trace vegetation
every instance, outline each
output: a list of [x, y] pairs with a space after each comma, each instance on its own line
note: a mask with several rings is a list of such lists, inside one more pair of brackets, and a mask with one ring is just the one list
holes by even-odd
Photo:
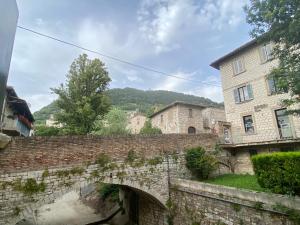
[[140, 134], [162, 134], [162, 133], [161, 129], [154, 127], [153, 128], [150, 120], [147, 120], [144, 125], [142, 129], [140, 130]]
[[187, 168], [191, 171], [194, 176], [201, 180], [208, 179], [209, 175], [216, 169], [217, 164], [217, 160], [213, 156], [206, 154], [205, 150], [201, 147], [196, 147], [198, 148], [194, 148], [188, 149], [185, 155], [186, 163]]
[[276, 204], [273, 208], [274, 210], [282, 212], [286, 214], [287, 214], [288, 218], [296, 224], [300, 224], [300, 212], [297, 210], [289, 208], [280, 204]]
[[62, 130], [61, 128], [52, 127], [48, 127], [44, 125], [37, 125], [36, 127], [35, 125], [34, 131], [35, 129], [35, 133], [33, 133], [37, 136], [55, 136], [61, 134]]
[[253, 175], [245, 174], [247, 175], [237, 174], [226, 174], [204, 181], [211, 184], [221, 185], [225, 186], [238, 188], [242, 189], [246, 189], [250, 190], [263, 192], [268, 190], [263, 188], [258, 184], [257, 178]]
[[264, 188], [268, 188], [274, 193], [294, 195], [300, 195], [300, 152], [277, 152], [279, 153], [266, 154], [262, 154], [256, 155], [252, 157], [252, 161], [255, 173], [257, 177], [258, 183]]
[[119, 186], [117, 185], [111, 184], [107, 184], [101, 183], [99, 187], [99, 192], [102, 199], [105, 200], [109, 197], [115, 202], [119, 201]]
[[[111, 101], [111, 105], [125, 111], [133, 111], [137, 110], [149, 116], [156, 111], [169, 104], [175, 101], [182, 101], [197, 104], [219, 107], [223, 107], [223, 104], [216, 103], [206, 98], [179, 93], [167, 91], [146, 91], [130, 88], [126, 88], [122, 89], [111, 89], [106, 92]], [[49, 118], [51, 114], [55, 114], [54, 115], [60, 111], [56, 101], [55, 101], [33, 114], [37, 124], [45, 124], [45, 120]]]
[[[254, 27], [252, 31], [252, 35], [262, 42], [267, 42], [272, 41], [275, 45], [273, 56], [279, 59], [279, 67], [272, 70], [270, 76], [274, 77], [278, 84], [278, 87], [283, 90], [288, 90], [291, 94], [291, 98], [283, 100], [284, 105], [288, 106], [297, 105], [300, 101], [300, 57], [299, 53], [300, 47], [300, 1], [292, 0], [282, 0], [278, 1], [274, 0], [252, 0], [249, 6], [246, 7], [247, 17], [247, 22]], [[300, 108], [292, 110], [289, 112], [300, 114]]]
[[93, 127], [94, 122], [98, 116], [104, 116], [108, 111], [110, 106], [108, 98], [106, 94], [109, 82], [111, 81], [104, 65], [99, 59], [89, 60], [86, 54], [81, 55], [73, 62], [67, 75], [67, 81], [65, 87], [62, 83], [59, 88], [52, 88], [53, 92], [59, 96], [57, 103], [58, 107], [61, 109], [56, 115], [57, 121], [64, 124], [65, 129], [67, 133], [76, 134], [86, 134], [91, 132]]
[[127, 121], [128, 121], [126, 112], [117, 108], [113, 108], [103, 117], [99, 116], [97, 120], [95, 121], [93, 129], [92, 134], [99, 135], [115, 135], [128, 134], [131, 132], [126, 128], [127, 126]]

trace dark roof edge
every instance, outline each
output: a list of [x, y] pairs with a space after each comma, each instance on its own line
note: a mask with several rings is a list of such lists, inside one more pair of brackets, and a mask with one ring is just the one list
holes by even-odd
[[176, 101], [170, 104], [158, 111], [154, 113], [150, 116], [148, 117], [151, 118], [170, 108], [177, 105], [184, 105], [194, 107], [204, 108], [208, 108], [208, 106], [205, 106], [197, 104], [188, 103], [179, 101]]
[[254, 45], [258, 43], [257, 39], [252, 39], [252, 40], [235, 49], [227, 54], [216, 60], [209, 65], [214, 68], [219, 70], [220, 68], [220, 64], [227, 59], [244, 50], [249, 47], [253, 46]]

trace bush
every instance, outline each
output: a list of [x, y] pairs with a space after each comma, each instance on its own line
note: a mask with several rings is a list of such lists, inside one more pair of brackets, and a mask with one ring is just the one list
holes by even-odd
[[39, 125], [41, 126], [36, 126], [34, 130], [34, 135], [37, 136], [55, 136], [59, 135], [62, 129], [61, 128], [53, 127], [48, 127], [44, 125]]
[[101, 184], [99, 188], [99, 192], [102, 199], [102, 200], [106, 200], [109, 197], [111, 197], [111, 200], [115, 202], [117, 202], [119, 199], [119, 187], [118, 185], [110, 184]]
[[150, 120], [147, 120], [144, 125], [142, 129], [140, 130], [140, 134], [162, 134], [162, 133], [161, 129], [154, 127], [152, 125]]
[[201, 180], [208, 179], [210, 174], [215, 170], [217, 165], [217, 161], [213, 156], [206, 154], [205, 150], [201, 147], [197, 147], [197, 148], [188, 149], [185, 155], [186, 163], [187, 168], [191, 171], [194, 176]]
[[255, 173], [257, 177], [258, 183], [264, 188], [268, 188], [274, 193], [294, 195], [300, 195], [300, 151], [298, 152], [281, 152], [269, 154], [261, 154], [251, 157]]

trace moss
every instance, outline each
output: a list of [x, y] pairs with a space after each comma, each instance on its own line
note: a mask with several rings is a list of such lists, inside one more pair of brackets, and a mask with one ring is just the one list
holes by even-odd
[[288, 215], [288, 219], [292, 221], [296, 224], [300, 224], [300, 211], [293, 209], [287, 207], [280, 204], [276, 204], [273, 208], [274, 210], [282, 212]]
[[127, 158], [124, 160], [130, 164], [132, 164], [138, 157], [134, 150], [130, 150], [127, 155]]
[[239, 212], [241, 210], [241, 206], [238, 204], [234, 203], [233, 205], [232, 203], [232, 208], [237, 212]]
[[42, 178], [44, 181], [45, 178], [49, 176], [49, 170], [47, 169], [45, 169], [42, 174]]
[[255, 202], [253, 207], [257, 210], [259, 210], [263, 209], [263, 203], [261, 202]]
[[124, 177], [128, 174], [124, 171], [119, 171], [119, 173], [118, 171], [116, 175], [119, 180], [120, 178], [121, 183], [123, 183], [124, 179]]
[[19, 216], [21, 211], [21, 209], [17, 206], [16, 206], [13, 211], [13, 215], [15, 216]]
[[111, 158], [107, 155], [105, 153], [101, 153], [97, 158], [96, 160], [96, 164], [97, 164], [101, 167], [105, 167], [107, 164], [111, 162]]
[[22, 183], [20, 179], [16, 180], [12, 185], [13, 185], [13, 189], [16, 191], [18, 191], [30, 196], [39, 192], [44, 192], [46, 188], [46, 184], [43, 182], [42, 182], [38, 184], [37, 181], [33, 178], [28, 178], [25, 183]]
[[159, 156], [155, 156], [157, 157], [152, 158], [147, 161], [148, 165], [150, 165], [154, 166], [162, 163], [163, 162], [163, 158]]
[[71, 175], [82, 175], [85, 171], [85, 169], [81, 167], [75, 167], [71, 169], [70, 172]]

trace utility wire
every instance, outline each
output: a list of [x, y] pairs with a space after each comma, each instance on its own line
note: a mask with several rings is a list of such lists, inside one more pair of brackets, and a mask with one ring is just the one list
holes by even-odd
[[17, 27], [21, 29], [35, 34], [41, 36], [57, 41], [64, 44], [78, 48], [85, 51], [93, 53], [112, 60], [125, 64], [141, 69], [152, 72], [162, 75], [175, 78], [193, 82], [199, 82], [203, 84], [212, 86], [221, 87], [220, 85], [215, 84], [203, 81], [190, 79], [170, 74], [161, 71], [148, 67], [130, 62], [123, 59], [112, 56], [93, 50], [89, 49], [73, 43], [48, 35], [41, 33], [25, 27], [18, 25]]

